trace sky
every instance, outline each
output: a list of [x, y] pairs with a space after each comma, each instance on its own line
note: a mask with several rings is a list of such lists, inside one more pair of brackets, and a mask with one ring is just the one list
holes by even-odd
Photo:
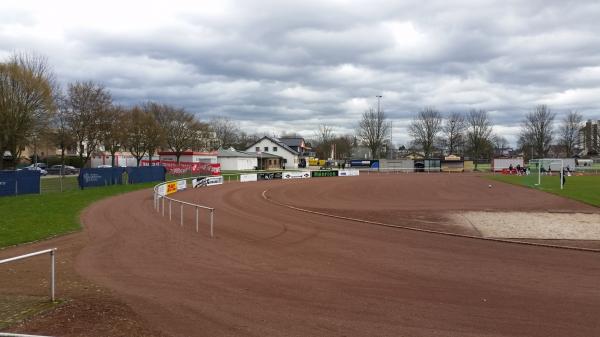
[[109, 89], [116, 103], [131, 105], [149, 100], [172, 104], [186, 109], [205, 121], [215, 116], [232, 118], [246, 132], [279, 135], [285, 132], [296, 132], [308, 138], [313, 137], [320, 123], [328, 125], [338, 134], [354, 133], [363, 112], [378, 105], [376, 95], [381, 95], [381, 106], [393, 124], [393, 142], [399, 145], [408, 144], [407, 126], [415, 114], [425, 107], [434, 107], [444, 114], [479, 109], [489, 110], [495, 133], [506, 137], [514, 146], [523, 117], [538, 104], [547, 104], [556, 115], [557, 123], [569, 110], [577, 110], [586, 118], [600, 119], [600, 1], [510, 1], [421, 1], [358, 1], [354, 0], [254, 1], [51, 1], [3, 0], [0, 4], [0, 61], [15, 52], [31, 52], [46, 56], [60, 84], [91, 80], [101, 83]]

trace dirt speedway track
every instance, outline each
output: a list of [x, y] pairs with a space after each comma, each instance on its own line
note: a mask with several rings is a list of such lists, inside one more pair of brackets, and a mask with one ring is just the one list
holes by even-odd
[[263, 198], [263, 191], [273, 200], [302, 207], [374, 220], [434, 227], [444, 226], [444, 212], [452, 210], [546, 210], [596, 212], [595, 208], [540, 192], [497, 183], [489, 190], [487, 180], [467, 175], [410, 175], [370, 176], [229, 184], [177, 193], [176, 198], [215, 206], [216, 239], [209, 239], [205, 218], [199, 235], [192, 228], [194, 216], [191, 210], [184, 214], [184, 227], [179, 227], [179, 207], [174, 207], [173, 222], [153, 211], [151, 194], [147, 191], [137, 192], [99, 202], [87, 210], [83, 218], [90, 242], [77, 258], [76, 270], [92, 281], [112, 289], [155, 328], [174, 336], [600, 336], [600, 254], [493, 242], [387, 228], [300, 212], [271, 203]]

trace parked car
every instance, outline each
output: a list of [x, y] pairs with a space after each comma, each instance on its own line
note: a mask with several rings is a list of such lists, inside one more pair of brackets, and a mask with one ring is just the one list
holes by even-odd
[[72, 166], [64, 165], [53, 165], [47, 170], [49, 174], [62, 175], [76, 174], [80, 171], [78, 169]]
[[36, 171], [40, 172], [41, 175], [44, 176], [48, 174], [48, 171], [38, 166], [28, 166], [23, 168], [25, 170]]
[[42, 169], [47, 170], [47, 164], [45, 163], [38, 162], [40, 163], [35, 163], [28, 166], [25, 168], [32, 168], [37, 167]]

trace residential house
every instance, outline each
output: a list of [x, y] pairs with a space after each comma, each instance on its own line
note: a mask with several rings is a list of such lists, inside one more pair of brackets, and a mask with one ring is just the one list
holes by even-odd
[[[278, 168], [291, 169], [295, 169], [299, 167], [300, 160], [298, 151], [296, 151], [275, 137], [264, 136], [246, 149], [246, 152], [252, 152], [257, 154], [259, 163], [259, 168], [264, 169], [273, 169]], [[279, 167], [276, 166], [278, 162]]]

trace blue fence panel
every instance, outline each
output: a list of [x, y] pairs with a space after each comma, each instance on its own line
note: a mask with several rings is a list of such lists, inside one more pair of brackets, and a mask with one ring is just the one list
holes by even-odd
[[40, 173], [37, 171], [20, 170], [22, 171], [0, 171], [0, 196], [5, 196], [27, 194], [40, 194]]
[[16, 186], [17, 194], [40, 194], [40, 182], [41, 176], [40, 172], [36, 171], [23, 170], [16, 172], [16, 178], [17, 182]]
[[111, 168], [112, 172], [111, 171], [112, 177], [112, 183], [115, 184], [123, 184], [123, 173], [124, 173], [128, 170], [124, 167], [115, 167]]
[[113, 168], [82, 168], [78, 177], [79, 185], [82, 189], [86, 187], [94, 187], [112, 185], [113, 183]]
[[0, 171], [0, 196], [3, 196], [16, 195], [16, 175], [15, 171]]
[[165, 181], [166, 175], [166, 170], [164, 166], [145, 166], [141, 167], [131, 167], [127, 169], [129, 176], [129, 182], [130, 184], [150, 182], [161, 181]]

